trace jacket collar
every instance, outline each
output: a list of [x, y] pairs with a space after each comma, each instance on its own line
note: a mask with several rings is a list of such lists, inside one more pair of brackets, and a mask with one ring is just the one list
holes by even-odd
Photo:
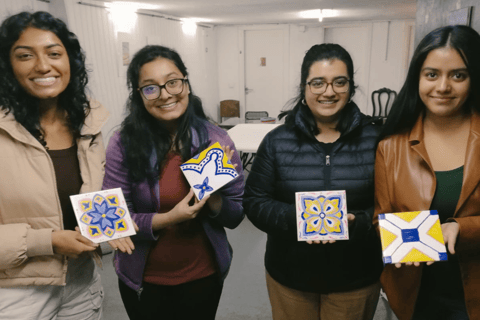
[[[457, 204], [456, 211], [460, 209], [478, 184], [480, 180], [480, 169], [478, 169], [478, 159], [480, 159], [480, 114], [474, 112], [471, 119], [471, 124], [469, 138], [468, 136], [467, 149], [465, 159], [463, 181], [462, 189], [459, 200]], [[435, 173], [430, 162], [423, 140], [424, 136], [423, 129], [423, 113], [417, 120], [411, 131], [410, 130], [409, 141], [411, 146], [423, 159], [428, 165], [433, 174]]]
[[[349, 126], [346, 131], [342, 134], [342, 136], [350, 132], [360, 125], [362, 125], [365, 123], [364, 118], [364, 116], [360, 111], [360, 110], [356, 104], [352, 101], [348, 103], [353, 105], [350, 111], [349, 110], [350, 114], [349, 116], [353, 118]], [[306, 123], [301, 112], [297, 112], [295, 116], [295, 126], [302, 132], [308, 136], [309, 134], [308, 133], [309, 129], [307, 128]], [[371, 121], [370, 117], [368, 117], [369, 120], [365, 121], [367, 122], [371, 122]]]
[[[0, 110], [0, 127], [10, 134], [12, 137], [21, 142], [36, 146], [43, 149], [43, 146], [20, 124], [16, 121], [12, 112], [6, 114], [6, 110]], [[103, 126], [107, 121], [109, 117], [109, 113], [106, 108], [96, 101], [90, 101], [91, 108], [90, 112], [85, 121], [85, 123], [81, 130], [81, 136], [89, 136], [98, 134]]]
[[108, 121], [110, 114], [106, 108], [101, 104], [97, 101], [93, 100], [90, 103], [91, 109], [89, 114], [85, 120], [85, 122], [81, 130], [81, 136], [88, 135], [95, 135], [99, 133], [104, 125]]

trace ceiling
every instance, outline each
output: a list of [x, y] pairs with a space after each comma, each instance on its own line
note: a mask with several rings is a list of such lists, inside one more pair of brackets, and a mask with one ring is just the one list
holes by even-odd
[[320, 24], [317, 17], [306, 18], [301, 18], [300, 12], [309, 10], [322, 9], [330, 9], [337, 10], [338, 16], [324, 18], [322, 24], [337, 23], [352, 21], [379, 20], [415, 19], [416, 7], [416, 0], [129, 0], [120, 2], [133, 2], [139, 6], [155, 6], [150, 11], [178, 18], [194, 18], [199, 22], [217, 25], [240, 24], [268, 24], [275, 23]]

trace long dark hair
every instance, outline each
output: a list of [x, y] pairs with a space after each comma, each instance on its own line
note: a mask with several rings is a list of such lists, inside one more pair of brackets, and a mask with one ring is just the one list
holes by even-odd
[[312, 113], [308, 106], [303, 103], [305, 97], [306, 81], [309, 75], [311, 66], [316, 62], [324, 60], [332, 60], [336, 59], [346, 63], [347, 71], [349, 78], [349, 101], [345, 107], [341, 111], [337, 125], [336, 130], [342, 133], [346, 130], [351, 122], [351, 111], [355, 105], [351, 100], [355, 93], [356, 89], [354, 78], [354, 74], [353, 61], [350, 55], [341, 45], [328, 43], [326, 44], [318, 44], [311, 47], [307, 52], [303, 60], [301, 68], [301, 79], [298, 91], [298, 95], [288, 103], [294, 107], [290, 110], [282, 112], [279, 116], [280, 119], [286, 116], [285, 124], [294, 127], [297, 115], [302, 118], [307, 127], [308, 135], [313, 138], [320, 133]]
[[68, 125], [74, 136], [78, 138], [86, 117], [90, 111], [90, 105], [85, 92], [88, 79], [85, 64], [85, 56], [75, 35], [69, 31], [65, 23], [46, 12], [22, 12], [5, 19], [0, 27], [0, 107], [8, 113], [12, 112], [17, 122], [21, 124], [36, 138], [44, 145], [42, 128], [40, 127], [39, 100], [29, 95], [19, 83], [14, 75], [10, 59], [10, 52], [13, 45], [19, 38], [24, 30], [30, 27], [52, 32], [60, 39], [66, 49], [70, 65], [70, 81], [67, 87], [59, 96], [59, 107], [64, 109], [67, 114]]
[[447, 47], [451, 48], [457, 51], [462, 58], [468, 70], [470, 78], [470, 94], [464, 104], [465, 111], [474, 109], [480, 113], [480, 36], [476, 31], [469, 27], [460, 25], [443, 27], [436, 29], [425, 36], [416, 48], [411, 61], [405, 82], [393, 104], [380, 137], [380, 139], [393, 134], [410, 130], [413, 126], [425, 107], [419, 96], [419, 83], [420, 73], [424, 62], [430, 52], [436, 49]]
[[[189, 102], [185, 113], [180, 117], [175, 137], [173, 141], [169, 132], [165, 126], [154, 118], [146, 109], [139, 91], [139, 76], [142, 66], [147, 63], [159, 58], [164, 58], [172, 61], [181, 72], [184, 77], [188, 76], [187, 69], [178, 53], [170, 48], [154, 45], [147, 45], [135, 54], [127, 70], [127, 84], [130, 91], [127, 103], [127, 115], [122, 124], [120, 133], [122, 142], [125, 148], [125, 157], [126, 164], [129, 169], [130, 178], [134, 181], [143, 181], [147, 178], [158, 177], [160, 167], [163, 160], [173, 145], [175, 150], [179, 151], [183, 159], [187, 160], [191, 157], [192, 137], [192, 128], [198, 135], [200, 149], [206, 146], [208, 138], [205, 125], [207, 118], [204, 112], [200, 98], [194, 95], [190, 84]], [[150, 162], [152, 152], [156, 152], [157, 162], [152, 166]]]

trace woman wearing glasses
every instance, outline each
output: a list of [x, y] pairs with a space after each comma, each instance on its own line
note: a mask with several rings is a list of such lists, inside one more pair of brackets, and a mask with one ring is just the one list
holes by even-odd
[[[132, 238], [134, 245], [124, 240], [112, 241], [111, 245], [120, 251], [115, 255], [115, 263], [121, 296], [130, 319], [214, 319], [225, 278], [231, 262], [232, 252], [223, 227], [234, 228], [243, 220], [242, 196], [243, 192], [243, 174], [239, 156], [226, 132], [208, 122], [204, 113], [200, 99], [192, 93], [186, 68], [179, 55], [171, 49], [160, 46], [146, 46], [135, 54], [128, 68], [127, 77], [130, 93], [127, 103], [127, 114], [120, 131], [114, 134], [107, 148], [106, 172], [103, 189], [122, 188], [132, 216], [139, 229], [137, 235]], [[178, 166], [216, 141], [225, 146], [226, 154], [237, 167], [239, 177], [208, 197], [198, 202]]]
[[[355, 89], [352, 59], [346, 50], [336, 44], [314, 45], [305, 55], [301, 69], [301, 82], [294, 108], [280, 115], [286, 117], [285, 125], [278, 127], [267, 135], [261, 144], [246, 183], [244, 204], [245, 212], [254, 225], [268, 234], [265, 261], [267, 284], [274, 319], [326, 320], [331, 319], [372, 319], [379, 296], [379, 277], [382, 269], [381, 250], [372, 222], [374, 200], [373, 177], [376, 140], [381, 126], [373, 122], [372, 118], [361, 113], [352, 99]], [[346, 190], [349, 230], [349, 241], [297, 241], [295, 193], [301, 191]]]

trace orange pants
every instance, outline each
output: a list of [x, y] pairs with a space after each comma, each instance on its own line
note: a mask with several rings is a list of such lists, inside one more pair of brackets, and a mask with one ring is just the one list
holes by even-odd
[[277, 282], [266, 272], [266, 279], [269, 296], [272, 309], [273, 320], [367, 320], [371, 320], [374, 315], [379, 297], [380, 289], [380, 281], [363, 288], [351, 291], [326, 294], [321, 294], [301, 291], [289, 288]]

